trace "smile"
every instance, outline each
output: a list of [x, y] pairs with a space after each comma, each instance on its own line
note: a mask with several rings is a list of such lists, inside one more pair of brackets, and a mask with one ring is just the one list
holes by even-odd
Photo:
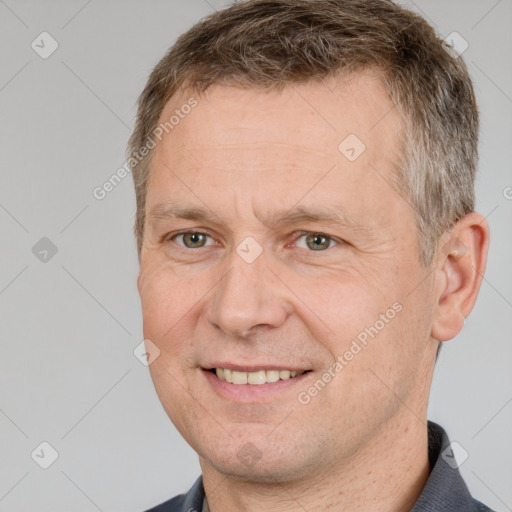
[[276, 382], [280, 380], [288, 380], [304, 373], [306, 371], [276, 370], [262, 370], [250, 372], [238, 371], [225, 368], [217, 368], [214, 370], [216, 375], [220, 380], [237, 385], [261, 385]]

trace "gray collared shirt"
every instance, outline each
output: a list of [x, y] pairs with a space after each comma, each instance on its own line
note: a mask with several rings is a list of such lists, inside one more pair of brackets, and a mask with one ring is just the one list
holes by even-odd
[[[438, 424], [428, 421], [428, 447], [431, 472], [423, 490], [410, 512], [493, 512], [492, 510], [472, 497], [460, 473], [452, 452], [447, 434]], [[209, 512], [208, 505], [203, 486], [202, 477], [199, 477], [187, 494], [177, 496], [157, 506], [145, 512]]]

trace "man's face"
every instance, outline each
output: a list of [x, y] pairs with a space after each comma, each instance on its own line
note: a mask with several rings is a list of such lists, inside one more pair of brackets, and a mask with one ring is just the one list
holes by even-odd
[[[138, 284], [143, 308], [144, 334], [161, 352], [149, 369], [159, 397], [170, 418], [207, 467], [245, 478], [291, 480], [314, 470], [319, 474], [347, 461], [355, 451], [377, 440], [390, 427], [405, 427], [424, 415], [436, 346], [430, 335], [434, 298], [433, 276], [421, 265], [413, 209], [400, 195], [393, 177], [399, 149], [400, 117], [388, 96], [373, 74], [360, 74], [347, 81], [333, 81], [288, 87], [281, 92], [264, 92], [217, 85], [196, 99], [198, 103], [158, 145], [153, 156], [147, 195], [145, 229]], [[170, 101], [160, 119], [164, 123], [193, 95], [182, 92]], [[248, 380], [259, 384], [235, 384], [223, 379]], [[220, 378], [215, 375], [215, 367], [229, 370]], [[290, 379], [288, 371], [300, 372]]]

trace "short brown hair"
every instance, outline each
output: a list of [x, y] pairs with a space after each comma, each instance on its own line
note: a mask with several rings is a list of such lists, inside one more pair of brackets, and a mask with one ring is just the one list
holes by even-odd
[[397, 181], [402, 195], [413, 207], [416, 213], [421, 260], [426, 266], [432, 262], [440, 236], [474, 207], [474, 183], [478, 157], [478, 133], [479, 117], [472, 83], [463, 60], [450, 52], [431, 26], [420, 16], [397, 5], [389, 0], [242, 0], [203, 19], [181, 36], [153, 70], [139, 99], [136, 126], [128, 144], [137, 202], [135, 229], [140, 259], [144, 229], [146, 192], [152, 150], [143, 158], [134, 158], [151, 139], [165, 105], [181, 87], [204, 93], [212, 84], [223, 84], [267, 90], [281, 89], [287, 85], [322, 79], [341, 72], [349, 73], [370, 69], [379, 71], [387, 91], [402, 117], [402, 144]]

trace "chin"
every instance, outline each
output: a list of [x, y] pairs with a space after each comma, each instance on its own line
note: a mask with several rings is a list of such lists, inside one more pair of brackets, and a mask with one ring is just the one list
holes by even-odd
[[226, 476], [245, 482], [268, 484], [274, 485], [278, 482], [283, 483], [295, 481], [307, 476], [307, 472], [302, 468], [294, 467], [290, 465], [290, 461], [278, 460], [266, 460], [260, 459], [252, 465], [233, 458], [229, 460], [223, 460], [209, 459], [206, 463], [211, 466], [218, 472]]
[[[299, 447], [297, 443], [292, 441], [293, 436], [289, 436], [286, 440], [282, 438], [271, 442], [267, 436], [247, 435], [239, 441], [230, 437], [223, 439], [223, 446], [217, 441], [213, 447], [209, 442], [200, 453], [201, 466], [205, 465], [213, 468], [219, 473], [242, 481], [274, 484], [278, 482], [284, 483], [299, 480], [310, 473], [305, 469], [310, 469], [314, 464], [306, 464], [307, 457], [303, 449]], [[300, 453], [300, 458], [296, 455]]]

